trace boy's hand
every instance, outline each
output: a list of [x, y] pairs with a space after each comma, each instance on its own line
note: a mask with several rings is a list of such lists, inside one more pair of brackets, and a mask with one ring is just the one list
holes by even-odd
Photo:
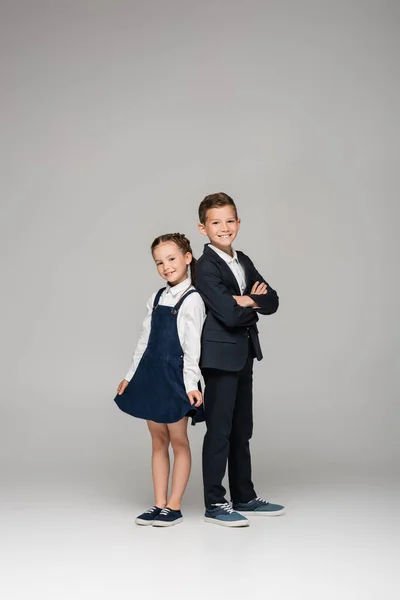
[[254, 284], [250, 293], [252, 294], [259, 295], [266, 294], [267, 292], [267, 287], [265, 283], [259, 283], [257, 280]]
[[187, 393], [190, 403], [192, 406], [199, 407], [202, 403], [203, 402], [202, 393], [198, 390], [194, 390]]
[[248, 296], [233, 296], [239, 306], [244, 307], [254, 307], [257, 305], [256, 304], [253, 299]]
[[117, 394], [120, 395], [122, 395], [128, 385], [129, 382], [127, 380], [123, 379], [118, 386], [117, 390]]
[[[233, 296], [239, 306], [246, 307], [255, 308], [259, 308], [255, 301], [249, 296], [237, 296]], [[253, 285], [250, 293], [256, 295], [262, 295], [267, 294], [267, 285], [264, 283], [259, 283], [257, 280]]]

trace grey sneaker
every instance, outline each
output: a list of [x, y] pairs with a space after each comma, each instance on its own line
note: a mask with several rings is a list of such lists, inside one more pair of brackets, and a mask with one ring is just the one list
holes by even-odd
[[206, 509], [204, 518], [205, 522], [212, 523], [223, 526], [230, 527], [244, 527], [250, 525], [249, 521], [242, 515], [232, 509], [231, 504], [227, 502], [227, 503], [218, 504], [214, 504], [212, 509]]
[[246, 503], [234, 503], [233, 506], [234, 510], [241, 511], [239, 512], [246, 515], [257, 516], [278, 516], [284, 514], [284, 506], [278, 504], [274, 504], [270, 503], [259, 497], [258, 497]]

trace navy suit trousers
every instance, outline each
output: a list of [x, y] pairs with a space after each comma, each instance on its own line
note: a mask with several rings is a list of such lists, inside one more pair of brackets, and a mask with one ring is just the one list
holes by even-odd
[[206, 384], [204, 400], [205, 415], [207, 430], [204, 440], [202, 457], [205, 506], [210, 509], [213, 504], [227, 502], [225, 495], [226, 491], [222, 484], [228, 462], [229, 485], [231, 502], [248, 502], [256, 497], [252, 479], [249, 441], [252, 437], [253, 425], [252, 389], [253, 381], [253, 353], [249, 339], [249, 352], [245, 365], [241, 371], [225, 371], [217, 369], [207, 368], [201, 369]]

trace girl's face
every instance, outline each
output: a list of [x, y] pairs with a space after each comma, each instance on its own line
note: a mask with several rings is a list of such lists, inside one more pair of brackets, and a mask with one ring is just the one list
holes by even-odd
[[174, 286], [182, 282], [188, 277], [187, 273], [187, 269], [192, 260], [192, 254], [188, 253], [184, 254], [174, 241], [160, 243], [153, 251], [153, 257], [158, 271], [161, 277], [168, 282], [169, 286]]

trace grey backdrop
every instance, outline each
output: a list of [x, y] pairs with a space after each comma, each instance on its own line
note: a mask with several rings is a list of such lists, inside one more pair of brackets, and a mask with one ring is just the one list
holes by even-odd
[[[151, 496], [148, 434], [145, 425], [120, 413], [113, 403], [114, 390], [129, 366], [149, 294], [161, 285], [148, 249], [156, 234], [179, 230], [190, 236], [198, 256], [204, 240], [197, 231], [197, 205], [206, 193], [224, 190], [236, 199], [243, 225], [236, 247], [248, 252], [282, 298], [279, 314], [263, 318], [260, 327], [265, 359], [256, 366], [255, 399], [254, 471], [260, 494], [272, 489], [274, 482], [397, 475], [399, 466], [399, 384], [398, 181], [399, 3], [395, 1], [210, 1], [20, 1], [2, 0], [0, 17], [1, 111], [1, 363], [2, 369], [0, 426], [2, 482], [11, 480], [105, 482], [105, 489], [128, 485], [136, 495]], [[199, 459], [203, 428], [190, 430], [195, 464], [188, 494], [202, 502]]]

